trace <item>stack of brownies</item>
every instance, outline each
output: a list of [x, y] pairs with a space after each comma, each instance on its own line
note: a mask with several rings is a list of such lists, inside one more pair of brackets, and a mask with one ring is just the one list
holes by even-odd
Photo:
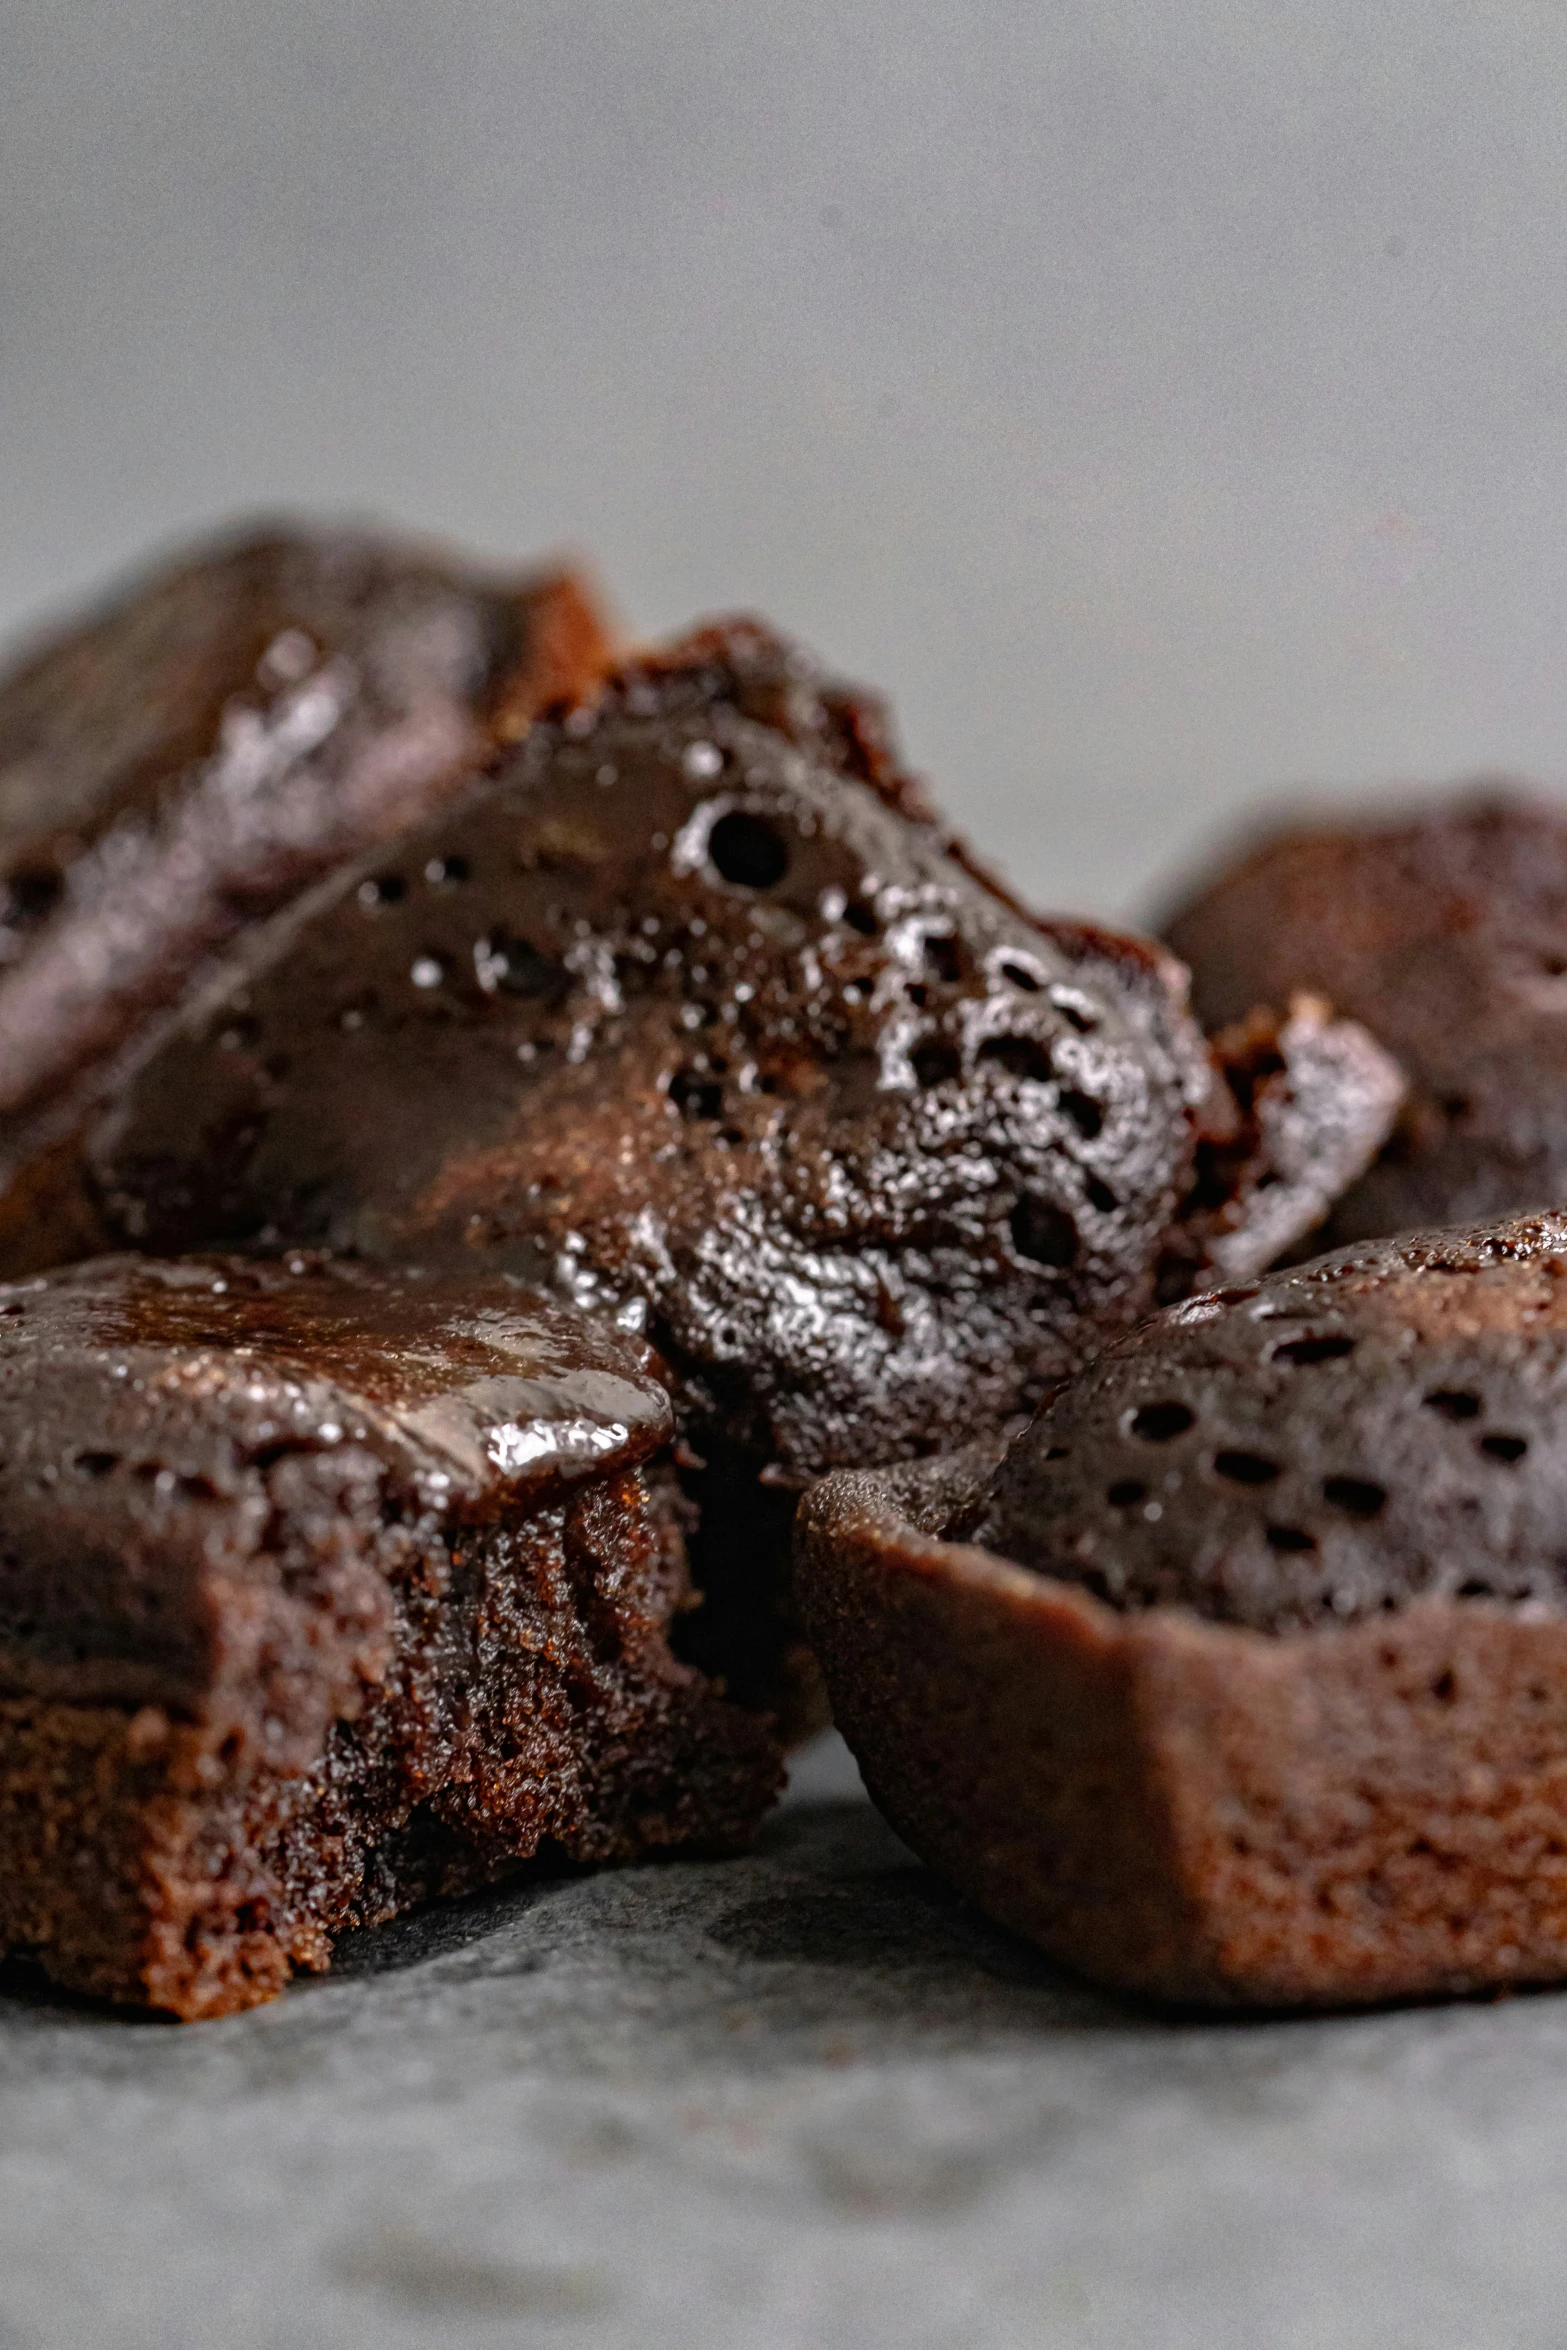
[[[992, 1913], [1112, 1984], [1202, 2002], [1327, 2002], [1567, 1975], [1567, 1440], [1567, 1218], [1567, 1138], [1567, 822], [1522, 800], [1265, 843], [1167, 925], [1173, 947], [1028, 912], [944, 824], [899, 760], [883, 709], [754, 620], [722, 621], [651, 652], [620, 649], [581, 580], [492, 574], [385, 538], [281, 530], [215, 544], [45, 643], [0, 680], [0, 1944], [80, 1991], [201, 2018], [270, 1997], [350, 1928], [523, 1869], [743, 1847], [781, 1783], [783, 1746], [834, 1711], [899, 1831]], [[1348, 1247], [1301, 1263], [1318, 1228]]]

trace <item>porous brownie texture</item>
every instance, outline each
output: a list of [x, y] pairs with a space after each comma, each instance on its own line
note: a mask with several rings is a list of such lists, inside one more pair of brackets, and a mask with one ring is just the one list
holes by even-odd
[[1099, 1980], [1177, 2001], [1216, 2005], [1336, 2004], [1558, 1980], [1567, 1974], [1567, 1578], [1560, 1532], [1567, 1489], [1567, 1216], [1544, 1215], [1357, 1248], [1165, 1311], [1065, 1386], [1015, 1442], [897, 1471], [829, 1478], [801, 1506], [798, 1599], [843, 1731], [898, 1832], [993, 1915]]
[[668, 1627], [689, 1593], [665, 1448], [670, 1407], [641, 1357], [606, 1329], [504, 1282], [468, 1285], [344, 1266], [298, 1251], [271, 1265], [229, 1258], [101, 1260], [0, 1292], [0, 1948], [34, 1958], [64, 1985], [194, 2019], [272, 1997], [295, 1969], [325, 1967], [336, 1936], [436, 1895], [487, 1884], [528, 1864], [626, 1860], [679, 1848], [730, 1849], [747, 1841], [782, 1775], [771, 1736], [670, 1653]]
[[0, 1262], [13, 1273], [65, 1256], [92, 1219], [71, 1188], [72, 1154], [39, 1164], [214, 955], [244, 926], [267, 917], [337, 865], [428, 814], [502, 742], [517, 739], [540, 708], [580, 694], [609, 657], [603, 624], [585, 587], [570, 574], [493, 575], [417, 544], [362, 533], [278, 527], [212, 541], [126, 589], [25, 656], [0, 680], [0, 1216]]
[[1567, 816], [1550, 802], [1493, 790], [1374, 816], [1329, 816], [1262, 841], [1227, 867], [1163, 926], [1169, 942], [1191, 968], [1195, 1006], [1209, 1024], [1232, 1022], [1294, 990], [1319, 991], [1378, 1036], [1410, 1079], [1409, 1101], [1385, 1153], [1339, 1202], [1323, 1238], [1336, 1242], [1564, 1203], [1567, 1185]]

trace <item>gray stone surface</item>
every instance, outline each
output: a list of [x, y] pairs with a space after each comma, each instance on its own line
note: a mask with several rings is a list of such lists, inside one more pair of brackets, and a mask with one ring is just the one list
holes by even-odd
[[1076, 1986], [958, 1906], [884, 1829], [831, 1742], [812, 1755], [755, 1857], [533, 1887], [450, 1907], [361, 1940], [338, 1972], [247, 2016], [199, 2028], [124, 2021], [15, 1984], [0, 2004], [0, 2350], [295, 2350], [534, 2344], [577, 2350], [1329, 2350], [1560, 2350], [1567, 2279], [1567, 2000], [1552, 1996], [1367, 2017], [1228, 2025], [1163, 2019]]

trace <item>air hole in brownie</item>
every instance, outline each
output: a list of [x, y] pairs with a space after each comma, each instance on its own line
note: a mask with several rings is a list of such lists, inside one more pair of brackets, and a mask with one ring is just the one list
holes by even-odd
[[54, 867], [39, 866], [19, 869], [8, 876], [5, 885], [5, 915], [12, 924], [22, 926], [35, 924], [43, 920], [57, 905], [64, 889], [63, 874]]
[[1090, 1173], [1085, 1176], [1084, 1183], [1085, 1194], [1090, 1204], [1099, 1212], [1107, 1214], [1112, 1212], [1120, 1205], [1113, 1190], [1096, 1175]]
[[1085, 1139], [1093, 1139], [1101, 1132], [1104, 1121], [1104, 1113], [1100, 1104], [1078, 1089], [1066, 1089], [1058, 1096], [1058, 1107]]
[[1020, 1255], [1031, 1261], [1067, 1270], [1076, 1262], [1079, 1243], [1076, 1227], [1071, 1217], [1056, 1205], [1025, 1195], [1017, 1201], [1010, 1214], [1009, 1223], [1013, 1242]]
[[929, 1003], [929, 991], [926, 985], [919, 982], [908, 984], [905, 993], [908, 1001], [918, 1009], [924, 1009]]
[[1459, 1422], [1471, 1420], [1479, 1416], [1482, 1408], [1480, 1398], [1470, 1391], [1438, 1390], [1427, 1394], [1423, 1399], [1424, 1405], [1450, 1421]]
[[368, 912], [400, 903], [407, 896], [407, 882], [401, 875], [393, 873], [369, 878], [359, 885], [357, 895], [359, 904]]
[[1443, 1097], [1441, 1105], [1444, 1114], [1453, 1120], [1460, 1120], [1468, 1116], [1472, 1106], [1469, 1097], [1461, 1093]]
[[564, 993], [567, 983], [563, 969], [529, 942], [503, 931], [497, 931], [475, 944], [474, 957], [476, 974], [483, 989], [526, 999], [543, 999]]
[[1433, 1679], [1430, 1686], [1432, 1696], [1442, 1703], [1452, 1702], [1456, 1695], [1456, 1680], [1451, 1668], [1446, 1668]]
[[1323, 1487], [1324, 1497], [1330, 1505], [1358, 1518], [1369, 1519], [1378, 1515], [1384, 1506], [1387, 1498], [1385, 1488], [1373, 1481], [1340, 1475], [1326, 1478]]
[[245, 1740], [243, 1731], [236, 1730], [230, 1732], [223, 1740], [218, 1749], [218, 1759], [226, 1767], [232, 1767], [239, 1759], [244, 1750]]
[[252, 1467], [264, 1474], [286, 1459], [315, 1450], [307, 1441], [285, 1438], [256, 1446], [250, 1457]]
[[981, 1046], [977, 1057], [979, 1064], [997, 1066], [1018, 1080], [1042, 1083], [1049, 1081], [1052, 1075], [1051, 1055], [1048, 1046], [1034, 1039], [1005, 1035], [990, 1038]]
[[721, 1114], [723, 1105], [723, 1087], [709, 1077], [690, 1068], [673, 1073], [668, 1085], [669, 1097], [685, 1119], [696, 1121], [716, 1120]]
[[74, 1465], [79, 1474], [94, 1479], [100, 1479], [110, 1474], [119, 1464], [120, 1456], [112, 1451], [84, 1451], [76, 1455]]
[[776, 826], [763, 817], [743, 810], [731, 810], [714, 824], [708, 838], [708, 859], [722, 879], [734, 885], [755, 889], [769, 888], [782, 880], [788, 868], [789, 854], [786, 842]]
[[1038, 977], [1026, 967], [1017, 962], [1007, 961], [1000, 965], [1001, 976], [1024, 992], [1039, 992], [1041, 983]]
[[1091, 1012], [1073, 997], [1052, 991], [1051, 1002], [1071, 1027], [1079, 1033], [1085, 1034], [1092, 1033], [1098, 1024]]
[[469, 860], [457, 854], [431, 859], [424, 868], [425, 881], [432, 886], [455, 886], [469, 880], [471, 870]]
[[1493, 1596], [1492, 1587], [1482, 1578], [1468, 1578], [1458, 1586], [1456, 1596], [1463, 1598], [1488, 1598]]
[[1070, 1447], [1063, 1445], [1052, 1445], [1046, 1449], [1044, 1457], [1047, 1461], [1059, 1460], [1068, 1457], [1070, 1452]]
[[956, 983], [962, 976], [963, 965], [959, 942], [953, 934], [928, 934], [923, 941], [924, 962], [936, 978], [947, 983]]
[[930, 1088], [959, 1079], [962, 1069], [961, 1054], [955, 1046], [943, 1040], [933, 1039], [919, 1046], [911, 1057], [911, 1064], [918, 1084], [923, 1088]]
[[1325, 1335], [1307, 1337], [1283, 1342], [1272, 1350], [1270, 1360], [1298, 1367], [1304, 1367], [1342, 1359], [1353, 1353], [1356, 1341], [1346, 1336]]
[[1131, 1434], [1145, 1441], [1156, 1443], [1168, 1442], [1189, 1430], [1195, 1423], [1195, 1413], [1183, 1402], [1172, 1399], [1143, 1406], [1134, 1413], [1128, 1425]]
[[1528, 1450], [1527, 1439], [1509, 1434], [1493, 1434], [1482, 1437], [1479, 1441], [1479, 1450], [1489, 1458], [1506, 1465], [1512, 1465], [1521, 1460]]
[[1106, 1499], [1114, 1507], [1129, 1507], [1144, 1500], [1147, 1495], [1147, 1487], [1142, 1481], [1135, 1479], [1122, 1479], [1114, 1482], [1107, 1488]]
[[1286, 1554], [1295, 1554], [1315, 1551], [1317, 1547], [1314, 1537], [1299, 1527], [1270, 1524], [1266, 1529], [1265, 1538], [1269, 1547], [1276, 1552]]
[[1226, 1480], [1248, 1487], [1261, 1487], [1275, 1482], [1281, 1474], [1278, 1464], [1264, 1456], [1242, 1450], [1222, 1450], [1215, 1454], [1213, 1464], [1215, 1473]]
[[864, 937], [873, 937], [879, 935], [879, 921], [873, 909], [861, 901], [851, 901], [845, 909], [843, 918], [847, 925]]
[[200, 1500], [214, 1500], [218, 1498], [218, 1488], [211, 1478], [200, 1474], [184, 1474], [179, 1477], [179, 1491], [188, 1498]]

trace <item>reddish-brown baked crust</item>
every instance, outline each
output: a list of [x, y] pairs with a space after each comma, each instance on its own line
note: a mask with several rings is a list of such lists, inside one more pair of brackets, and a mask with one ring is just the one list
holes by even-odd
[[1162, 1607], [1125, 1615], [1079, 1590], [942, 1535], [971, 1512], [998, 1453], [977, 1447], [966, 1462], [830, 1478], [807, 1495], [799, 1516], [796, 1580], [802, 1618], [823, 1665], [836, 1717], [882, 1810], [913, 1849], [992, 1915], [1067, 1964], [1120, 1989], [1212, 2006], [1338, 2005], [1554, 1981], [1567, 1975], [1567, 1622], [1482, 1601], [1424, 1600], [1383, 1618], [1278, 1637]]

